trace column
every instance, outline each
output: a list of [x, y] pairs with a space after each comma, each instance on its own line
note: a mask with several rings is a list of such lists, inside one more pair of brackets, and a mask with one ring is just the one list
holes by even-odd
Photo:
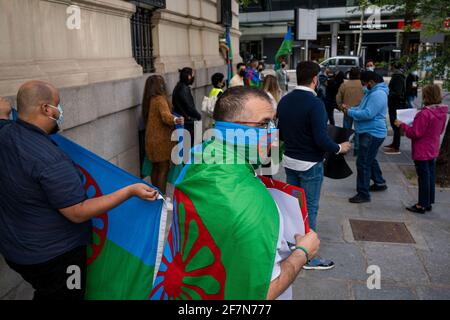
[[338, 37], [339, 27], [339, 23], [332, 23], [331, 26], [331, 56], [335, 56], [337, 55], [338, 43]]

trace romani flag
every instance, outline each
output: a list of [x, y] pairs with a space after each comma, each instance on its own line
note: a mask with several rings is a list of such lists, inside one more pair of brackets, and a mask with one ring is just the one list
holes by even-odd
[[288, 26], [288, 30], [280, 47], [275, 57], [275, 70], [279, 70], [281, 65], [281, 63], [286, 57], [287, 56], [292, 54], [292, 48], [293, 42], [292, 31], [290, 26]]
[[[238, 146], [222, 142], [215, 139], [195, 147], [192, 153], [194, 158], [198, 156], [205, 158], [205, 153], [224, 155], [224, 159], [234, 160], [222, 164], [205, 161], [186, 165], [175, 183], [173, 220], [151, 296], [153, 300], [265, 300], [267, 295], [273, 272], [280, 229], [280, 213], [269, 188], [279, 188], [283, 194], [289, 193], [297, 202], [297, 214], [294, 219], [303, 225], [303, 231], [308, 232], [305, 196], [303, 190], [257, 176], [252, 165], [247, 162], [235, 161], [241, 156], [233, 152]], [[301, 233], [300, 227], [297, 233]]]
[[[161, 259], [164, 241], [164, 232], [166, 220], [166, 209], [162, 197], [153, 202], [144, 201], [134, 197], [108, 212], [92, 219], [92, 243], [87, 250], [87, 285], [85, 299], [90, 300], [147, 300], [152, 290], [155, 274]], [[109, 194], [131, 184], [144, 182], [60, 135], [53, 135], [52, 139], [73, 161], [82, 174], [87, 196], [91, 198]]]
[[[276, 205], [264, 184], [259, 180], [251, 164], [204, 164], [186, 164], [176, 183], [173, 202], [173, 220], [158, 273], [155, 281], [151, 299], [158, 300], [241, 300], [265, 300], [271, 280], [279, 232], [279, 218]], [[201, 150], [208, 148], [216, 148], [217, 152], [222, 149], [220, 142], [212, 141], [199, 146]], [[225, 153], [231, 154], [234, 150], [225, 146]]]

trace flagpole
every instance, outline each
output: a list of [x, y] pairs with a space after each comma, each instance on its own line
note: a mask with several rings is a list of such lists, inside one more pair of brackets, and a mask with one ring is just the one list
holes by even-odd
[[306, 40], [305, 41], [305, 61], [308, 61], [309, 59], [309, 46], [308, 48], [309, 43], [308, 42], [310, 41]]

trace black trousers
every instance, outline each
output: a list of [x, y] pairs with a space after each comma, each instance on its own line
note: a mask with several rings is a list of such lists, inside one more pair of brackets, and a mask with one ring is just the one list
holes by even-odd
[[[70, 300], [75, 301], [84, 299], [86, 283], [86, 270], [87, 266], [86, 261], [86, 246], [81, 246], [64, 254], [44, 263], [32, 265], [19, 265], [6, 260], [9, 267], [21, 275], [23, 279], [32, 285], [35, 291], [33, 300]], [[80, 276], [79, 283], [82, 285], [80, 289], [75, 288], [71, 289], [74, 283], [73, 279], [79, 275]], [[71, 270], [70, 266], [75, 266], [81, 273]]]
[[327, 101], [326, 104], [326, 110], [328, 118], [329, 124], [331, 125], [335, 125], [334, 112], [334, 110], [337, 106], [335, 102], [331, 101]]
[[390, 123], [393, 130], [393, 136], [392, 147], [395, 149], [399, 149], [400, 147], [401, 137], [400, 128], [394, 125], [394, 123], [397, 118], [397, 108], [395, 107], [389, 106], [389, 113]]

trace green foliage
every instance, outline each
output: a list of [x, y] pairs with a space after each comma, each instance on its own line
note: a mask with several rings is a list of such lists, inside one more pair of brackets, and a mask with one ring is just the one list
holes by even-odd
[[[450, 34], [450, 30], [445, 28], [444, 24], [446, 20], [450, 15], [450, 0], [361, 0], [359, 8], [366, 8], [371, 5], [381, 6], [385, 9], [394, 11], [394, 16], [405, 18], [405, 33], [412, 32], [412, 26], [411, 24], [413, 19], [419, 19], [422, 24], [422, 31], [427, 37], [437, 33], [442, 33], [448, 37]], [[419, 69], [429, 69], [424, 79], [421, 80], [421, 85], [432, 83], [435, 79], [439, 79], [443, 80], [443, 88], [450, 92], [450, 44], [448, 39], [445, 43], [426, 48], [418, 54], [412, 55], [402, 55], [400, 61], [404, 64], [408, 63], [410, 70]], [[424, 59], [431, 56], [431, 59]]]
[[258, 0], [238, 0], [239, 5], [243, 6], [244, 8], [248, 6], [250, 4], [254, 3], [258, 3]]

